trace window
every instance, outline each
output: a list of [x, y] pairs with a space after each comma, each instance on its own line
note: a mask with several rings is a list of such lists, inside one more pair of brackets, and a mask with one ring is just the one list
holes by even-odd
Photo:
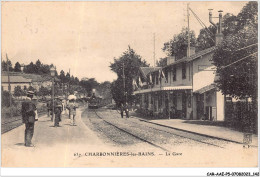
[[168, 82], [168, 71], [167, 70], [163, 73], [165, 73], [165, 77], [167, 84]]
[[173, 67], [173, 71], [172, 69], [173, 73], [173, 81], [176, 81], [176, 67]]
[[155, 84], [155, 76], [156, 75], [152, 74], [152, 83]]
[[156, 81], [156, 85], [158, 85], [158, 76], [159, 78], [158, 74], [155, 74]]
[[186, 63], [183, 63], [182, 66], [182, 79], [186, 79]]

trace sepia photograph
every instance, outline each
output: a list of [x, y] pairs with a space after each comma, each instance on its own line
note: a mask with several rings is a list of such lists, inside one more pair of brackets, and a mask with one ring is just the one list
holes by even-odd
[[[150, 167], [221, 168], [225, 167], [234, 168], [258, 168], [258, 162], [258, 1], [99, 1], [1, 1], [1, 167]], [[258, 172], [251, 173], [246, 171], [239, 176], [259, 176]], [[206, 176], [218, 175], [210, 172]]]

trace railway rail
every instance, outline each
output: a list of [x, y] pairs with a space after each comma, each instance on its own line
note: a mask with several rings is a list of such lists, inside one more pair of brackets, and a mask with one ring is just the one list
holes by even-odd
[[[178, 131], [181, 131], [189, 134], [193, 134], [199, 136], [211, 139], [218, 140], [226, 142], [231, 143], [242, 145], [244, 144], [241, 142], [240, 142], [229, 140], [222, 138], [212, 136], [198, 133], [192, 132], [190, 131], [177, 128], [168, 126], [166, 125], [159, 124], [154, 122], [146, 121], [148, 120], [139, 119], [139, 121], [144, 122], [148, 124], [155, 125]], [[155, 129], [178, 136], [182, 137], [196, 141], [203, 143], [204, 143], [206, 142], [199, 141], [191, 138], [189, 138], [185, 136], [181, 136], [177, 134], [174, 134], [174, 133], [159, 129], [152, 127], [149, 128]], [[221, 148], [225, 148], [220, 146], [219, 146], [212, 143], [211, 143], [213, 146], [219, 147]], [[253, 147], [257, 147], [258, 146], [250, 145]], [[210, 143], [206, 143], [207, 144], [211, 144]], [[110, 112], [112, 113], [111, 109]], [[117, 109], [118, 114], [119, 113]]]
[[101, 116], [97, 114], [96, 110], [94, 110], [94, 111], [98, 118], [102, 119], [103, 121], [119, 130], [139, 140], [146, 143], [150, 144], [150, 145], [163, 150], [166, 151], [170, 151], [165, 148], [159, 145], [157, 145], [154, 143], [148, 140], [143, 138], [128, 131], [124, 129], [119, 127], [116, 125], [115, 125], [108, 121], [104, 120]]
[[[17, 116], [17, 117], [9, 121], [2, 122], [1, 125], [1, 134], [7, 133], [8, 132], [22, 125], [23, 124], [22, 122], [22, 118], [21, 116]], [[38, 113], [39, 118], [40, 117], [44, 115], [45, 114], [47, 113], [45, 112], [40, 112], [42, 113]]]
[[[161, 149], [165, 151], [170, 151], [167, 148], [163, 147], [160, 145], [156, 144], [141, 136], [127, 130], [114, 124], [109, 121], [104, 119], [100, 114], [98, 114], [97, 110], [93, 110], [97, 117], [103, 121], [107, 124], [115, 128], [120, 131], [125, 133], [141, 141], [149, 144], [154, 147]], [[165, 130], [161, 130], [163, 129], [156, 128], [149, 126], [147, 127], [156, 131], [163, 132], [172, 135], [187, 139], [211, 146], [213, 146], [219, 148], [225, 148], [225, 147], [212, 143], [203, 141], [193, 138], [192, 138], [175, 133]], [[148, 122], [145, 126], [149, 125]], [[200, 135], [196, 135], [194, 136], [198, 136]]]

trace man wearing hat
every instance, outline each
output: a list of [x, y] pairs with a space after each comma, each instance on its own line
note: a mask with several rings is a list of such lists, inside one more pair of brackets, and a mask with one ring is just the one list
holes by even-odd
[[56, 97], [55, 106], [54, 112], [55, 114], [54, 127], [59, 127], [59, 123], [61, 120], [62, 105], [61, 101], [59, 97]]
[[28, 147], [32, 147], [34, 146], [31, 142], [33, 136], [34, 130], [35, 116], [36, 106], [34, 102], [32, 100], [34, 93], [33, 91], [28, 91], [27, 94], [27, 98], [26, 100], [22, 102], [22, 120], [24, 124], [25, 122], [25, 146]]
[[71, 122], [71, 126], [76, 126], [75, 121], [76, 114], [76, 110], [78, 107], [77, 103], [76, 103], [74, 98], [72, 99], [70, 99], [68, 104], [67, 107], [69, 109]]

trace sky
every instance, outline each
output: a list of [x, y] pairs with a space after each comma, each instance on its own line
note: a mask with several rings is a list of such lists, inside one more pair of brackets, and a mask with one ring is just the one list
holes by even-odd
[[[6, 59], [6, 52], [13, 65], [18, 61], [21, 64], [28, 64], [39, 59], [42, 63], [47, 64], [53, 63], [57, 68], [58, 74], [62, 69], [66, 72], [70, 71], [71, 75], [80, 79], [84, 77], [90, 78], [94, 77], [99, 82], [112, 81], [117, 78], [116, 74], [111, 71], [109, 67], [114, 58], [119, 58], [127, 49], [129, 45], [144, 59], [152, 66], [154, 65], [154, 50], [156, 60], [166, 56], [162, 49], [164, 43], [168, 41], [176, 34], [180, 33], [181, 29], [187, 25], [187, 1], [179, 2], [170, 1], [164, 2], [95, 2], [30, 2], [2, 2], [2, 42], [1, 40], [2, 59]], [[198, 2], [190, 1], [189, 6], [206, 25], [209, 26], [208, 17], [208, 9], [213, 9], [213, 16], [218, 16], [218, 10], [224, 10], [223, 14], [230, 13], [237, 15], [247, 2], [239, 1], [219, 2], [215, 1], [207, 2]], [[190, 28], [198, 35], [201, 27], [192, 14], [190, 16]], [[214, 19], [216, 23], [218, 19]]]

